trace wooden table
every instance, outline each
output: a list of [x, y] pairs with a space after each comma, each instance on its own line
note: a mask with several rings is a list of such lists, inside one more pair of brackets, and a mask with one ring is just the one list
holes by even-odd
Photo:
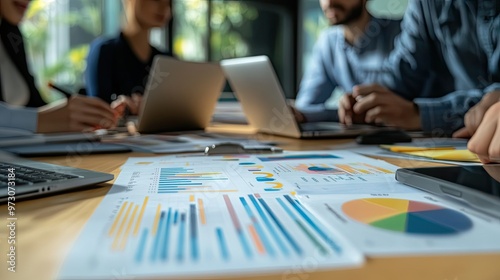
[[[7, 248], [6, 205], [1, 205], [0, 220], [5, 221], [0, 228], [1, 265], [0, 272], [0, 280], [23, 279], [32, 280], [55, 279], [64, 260], [85, 224], [113, 184], [107, 183], [84, 190], [28, 201], [17, 203], [16, 208], [18, 221], [17, 232], [17, 273], [7, 272], [6, 256]], [[353, 279], [408, 280], [412, 279], [439, 280], [476, 280], [483, 279], [500, 280], [500, 254], [489, 254], [377, 258], [369, 258], [362, 268], [327, 271], [308, 271], [300, 268], [293, 272], [274, 275], [235, 277], [226, 277], [230, 279], [281, 279], [285, 280], [340, 279]], [[119, 168], [129, 157], [152, 156], [148, 154], [128, 153], [126, 154], [116, 154], [41, 158], [36, 160], [110, 173], [118, 176]], [[308, 150], [331, 149], [338, 145], [347, 143], [353, 140], [293, 140], [282, 138], [265, 136], [266, 140], [283, 141], [281, 147], [291, 150]], [[385, 159], [390, 163], [403, 167], [428, 166], [439, 165], [434, 163], [392, 159]]]

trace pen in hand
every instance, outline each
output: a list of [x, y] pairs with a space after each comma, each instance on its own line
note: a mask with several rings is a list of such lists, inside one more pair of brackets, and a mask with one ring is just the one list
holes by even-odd
[[57, 91], [65, 95], [66, 98], [70, 99], [73, 95], [72, 93], [58, 86], [51, 82], [49, 82], [48, 85], [48, 87]]
[[[74, 96], [78, 96], [80, 94], [76, 93], [72, 93], [67, 90], [66, 90], [61, 87], [56, 85], [52, 82], [48, 82], [48, 87], [57, 91], [63, 94], [68, 100]], [[116, 110], [113, 110], [114, 115], [115, 119], [118, 119], [120, 114], [121, 113]], [[93, 127], [95, 131], [103, 128], [99, 125], [94, 125]]]

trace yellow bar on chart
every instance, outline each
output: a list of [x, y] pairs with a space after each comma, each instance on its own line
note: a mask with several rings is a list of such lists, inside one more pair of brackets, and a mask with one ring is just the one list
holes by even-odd
[[140, 225], [141, 224], [143, 215], [144, 215], [145, 209], [147, 205], [149, 198], [150, 197], [146, 196], [143, 202], [138, 218], [134, 231], [133, 235], [136, 236], [137, 236], [139, 231]]
[[122, 240], [120, 244], [120, 250], [124, 250], [128, 239], [128, 237], [132, 228], [133, 223], [138, 210], [138, 205], [135, 205], [135, 206], [129, 221], [125, 232], [122, 238]]
[[127, 201], [123, 203], [116, 217], [115, 218], [113, 223], [108, 234], [110, 238], [112, 236], [115, 229], [120, 219], [122, 214], [123, 214], [124, 209], [127, 207], [128, 201]]
[[206, 216], [203, 201], [202, 199], [198, 199], [198, 205], [200, 220], [201, 224], [204, 225], [206, 224]]
[[349, 165], [341, 164], [337, 164], [339, 165], [335, 165], [339, 168], [343, 170], [352, 174], [357, 174], [360, 172], [358, 172], [350, 166]]
[[134, 204], [132, 203], [130, 203], [123, 218], [117, 233], [112, 244], [112, 248], [115, 250], [118, 249], [119, 241], [124, 228], [127, 220], [128, 220], [130, 212]]
[[157, 234], [156, 233], [158, 228], [159, 219], [161, 214], [161, 204], [158, 204], [155, 217], [153, 224], [153, 228], [151, 232], [153, 236]]

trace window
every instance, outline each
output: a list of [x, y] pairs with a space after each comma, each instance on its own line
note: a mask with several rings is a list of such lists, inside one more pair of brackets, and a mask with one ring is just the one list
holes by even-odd
[[[53, 101], [62, 97], [59, 93], [50, 91], [46, 85], [50, 80], [66, 86], [70, 89], [77, 90], [84, 86], [83, 76], [86, 66], [86, 60], [90, 43], [100, 35], [116, 36], [120, 30], [123, 8], [120, 0], [33, 0], [31, 4], [21, 27], [25, 40], [31, 68], [43, 98], [48, 102]], [[161, 48], [165, 48], [166, 43], [164, 30], [157, 30], [151, 35], [153, 44]]]
[[296, 77], [296, 32], [298, 8], [298, 1], [278, 0], [250, 0], [246, 1], [226, 0], [186, 0], [184, 1], [174, 1], [173, 40], [173, 51], [175, 55], [185, 60], [204, 61], [218, 61], [222, 59], [258, 55], [266, 55], [270, 57], [287, 96], [291, 97], [295, 95], [296, 87], [295, 83]]

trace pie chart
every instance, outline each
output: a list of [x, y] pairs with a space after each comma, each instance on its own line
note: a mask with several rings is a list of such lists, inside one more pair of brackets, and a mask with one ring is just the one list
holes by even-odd
[[347, 202], [342, 205], [342, 210], [347, 216], [356, 221], [380, 229], [409, 234], [434, 235], [446, 235], [457, 234], [471, 229], [473, 225], [472, 221], [465, 215], [457, 211], [446, 208], [436, 205], [423, 202], [402, 199], [382, 198], [366, 198]]

